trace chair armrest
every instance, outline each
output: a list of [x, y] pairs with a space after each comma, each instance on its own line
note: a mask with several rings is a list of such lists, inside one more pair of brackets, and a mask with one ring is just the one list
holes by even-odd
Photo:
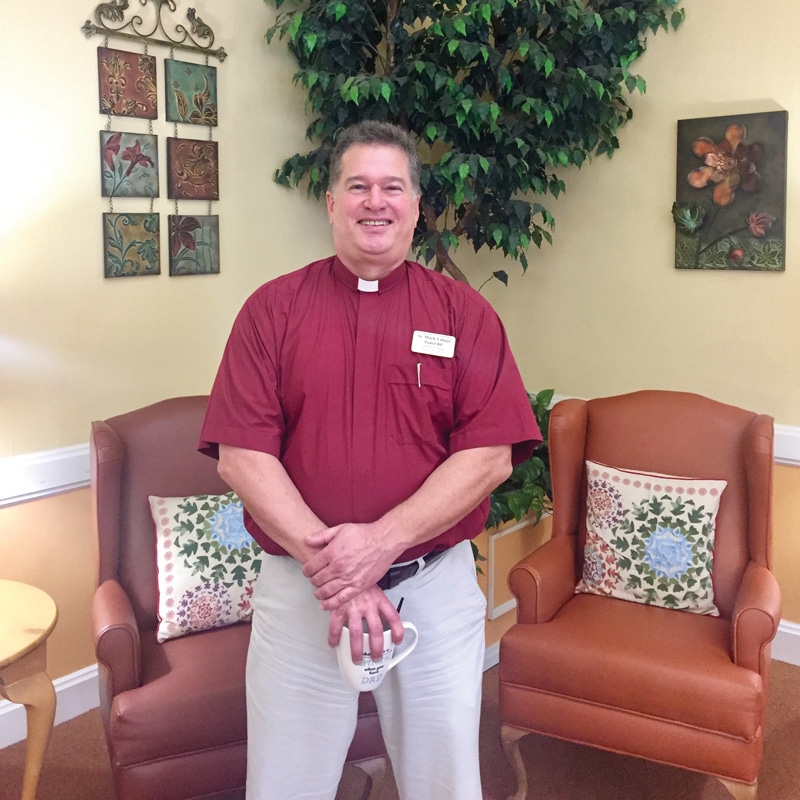
[[98, 664], [106, 671], [106, 684], [105, 689], [108, 702], [119, 693], [138, 687], [141, 683], [141, 656], [139, 631], [129, 598], [117, 580], [107, 580], [100, 585], [94, 595], [92, 607], [92, 628]]
[[764, 566], [751, 561], [745, 571], [736, 599], [731, 621], [732, 660], [738, 665], [764, 675], [769, 651], [768, 646], [776, 634], [781, 617], [781, 595], [779, 585], [773, 573]]
[[509, 587], [517, 599], [517, 622], [525, 624], [546, 622], [552, 619], [558, 610], [573, 596], [576, 583], [576, 556], [577, 538], [571, 535], [560, 535], [550, 539], [515, 565], [510, 572], [508, 578]]

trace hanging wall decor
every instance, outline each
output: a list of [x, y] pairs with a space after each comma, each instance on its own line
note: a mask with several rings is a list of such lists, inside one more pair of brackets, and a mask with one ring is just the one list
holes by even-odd
[[[213, 49], [214, 33], [192, 7], [186, 11], [189, 27], [171, 20], [169, 15], [176, 10], [176, 0], [139, 0], [139, 9], [128, 16], [131, 0], [111, 0], [95, 6], [94, 21], [87, 20], [82, 29], [86, 36], [101, 35], [106, 39], [98, 51], [99, 111], [107, 117], [106, 129], [100, 131], [101, 196], [109, 198], [108, 213], [103, 214], [104, 277], [108, 278], [160, 274], [160, 215], [154, 211], [154, 200], [160, 197], [158, 139], [153, 130], [153, 121], [158, 119], [158, 96], [156, 80], [156, 59], [147, 52], [150, 44], [169, 47], [169, 58], [165, 59], [165, 119], [174, 125], [174, 137], [167, 139], [167, 176], [168, 196], [175, 201], [175, 215], [168, 215], [169, 275], [217, 274], [220, 270], [219, 216], [212, 214], [212, 202], [219, 199], [219, 167], [218, 144], [213, 141], [213, 129], [218, 123], [217, 69], [208, 64], [210, 55], [223, 62], [227, 55], [223, 48]], [[112, 131], [113, 116], [147, 119], [147, 132], [135, 132], [135, 122], [126, 123], [133, 131]], [[208, 130], [207, 141], [179, 138], [178, 124], [205, 125]], [[115, 200], [127, 202], [139, 198], [149, 198], [149, 213], [134, 213], [113, 208]], [[111, 37], [143, 44], [143, 54], [108, 47], [107, 43]], [[181, 214], [178, 200], [207, 202], [207, 214]], [[203, 55], [204, 65], [173, 58], [175, 49]]]
[[98, 46], [99, 113], [148, 119], [157, 119], [156, 59], [152, 56], [113, 49]]
[[139, 0], [141, 7], [152, 7], [152, 13], [148, 14], [142, 11], [125, 20], [125, 12], [129, 10], [130, 0], [111, 0], [111, 2], [102, 2], [94, 9], [94, 22], [87, 19], [81, 29], [88, 38], [94, 35], [112, 36], [133, 41], [143, 41], [216, 57], [221, 63], [228, 55], [222, 47], [213, 50], [214, 34], [212, 30], [197, 14], [195, 8], [188, 8], [186, 15], [191, 27], [187, 30], [184, 25], [177, 23], [165, 25], [164, 16], [165, 10], [171, 12], [176, 11], [175, 0]]
[[219, 217], [215, 215], [168, 215], [170, 248], [169, 263], [169, 274], [173, 276], [205, 274], [215, 274], [220, 272], [219, 247]]
[[682, 120], [678, 122], [676, 201], [673, 206], [673, 219], [676, 225], [675, 266], [679, 269], [781, 271], [785, 269], [787, 138], [788, 113], [783, 111]]
[[138, 134], [100, 130], [101, 171], [101, 193], [103, 197], [159, 197], [157, 136], [149, 134]]
[[159, 227], [159, 213], [103, 213], [104, 273], [106, 278], [125, 277], [160, 274]]
[[172, 59], [165, 59], [165, 88], [166, 100], [165, 104], [167, 121], [172, 122], [214, 126], [218, 125], [216, 67], [191, 63]]
[[169, 137], [167, 143], [168, 197], [174, 199], [201, 200], [219, 200], [219, 170], [217, 142]]

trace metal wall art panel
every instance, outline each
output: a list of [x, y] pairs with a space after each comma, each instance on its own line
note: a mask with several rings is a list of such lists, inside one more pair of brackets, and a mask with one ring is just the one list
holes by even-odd
[[165, 59], [166, 120], [171, 122], [213, 126], [218, 125], [217, 72], [216, 67], [169, 59]]
[[218, 274], [220, 270], [219, 215], [168, 215], [170, 241], [169, 272], [171, 276], [208, 274]]
[[218, 146], [217, 142], [169, 137], [167, 141], [168, 171], [168, 197], [174, 199], [219, 200], [219, 175]]
[[98, 47], [98, 73], [99, 81], [100, 113], [148, 119], [157, 119], [157, 111], [156, 58], [151, 56], [104, 47]]
[[157, 136], [150, 134], [140, 134], [100, 130], [101, 177], [101, 191], [103, 197], [159, 197], [159, 180]]
[[104, 272], [105, 278], [127, 277], [160, 274], [159, 229], [159, 213], [103, 213]]

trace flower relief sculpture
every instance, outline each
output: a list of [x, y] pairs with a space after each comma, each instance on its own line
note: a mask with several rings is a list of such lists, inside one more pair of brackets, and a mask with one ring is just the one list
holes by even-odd
[[151, 134], [138, 134], [118, 132], [101, 131], [102, 181], [102, 197], [151, 197], [155, 198], [159, 196], [158, 175], [157, 137]]
[[[767, 237], [783, 210], [786, 178], [778, 163], [782, 143], [785, 157], [785, 112], [773, 112], [768, 114], [743, 116], [757, 118], [778, 117], [774, 121], [784, 126], [778, 133], [773, 153], [763, 141], [748, 141], [747, 126], [740, 120], [729, 122], [719, 140], [703, 135], [693, 138], [690, 148], [693, 164], [688, 174], [682, 170], [682, 163], [686, 163], [686, 152], [679, 152], [677, 201], [673, 204], [672, 214], [676, 229], [676, 268], [779, 270], [784, 269], [784, 246], [782, 235]], [[701, 121], [709, 126], [718, 120], [710, 119]], [[682, 124], [699, 121], [683, 121], [679, 126], [679, 143]], [[761, 172], [770, 174], [766, 181]]]

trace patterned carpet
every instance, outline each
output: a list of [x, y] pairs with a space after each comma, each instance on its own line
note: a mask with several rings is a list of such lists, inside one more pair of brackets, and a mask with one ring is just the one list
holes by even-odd
[[[719, 783], [704, 776], [530, 734], [520, 747], [530, 776], [529, 800], [710, 800], [731, 800]], [[99, 712], [95, 710], [55, 728], [41, 777], [38, 800], [114, 800]], [[800, 668], [774, 661], [765, 735], [765, 747], [759, 782], [759, 800], [800, 800]], [[500, 749], [497, 698], [497, 667], [485, 672], [480, 758], [485, 800], [505, 800], [513, 789], [511, 772]], [[19, 800], [24, 756], [23, 742], [0, 751], [0, 800]], [[358, 771], [348, 770], [344, 775], [337, 800], [359, 800], [365, 783]], [[381, 800], [399, 800], [390, 777]], [[243, 800], [243, 792], [237, 792], [214, 800]]]

